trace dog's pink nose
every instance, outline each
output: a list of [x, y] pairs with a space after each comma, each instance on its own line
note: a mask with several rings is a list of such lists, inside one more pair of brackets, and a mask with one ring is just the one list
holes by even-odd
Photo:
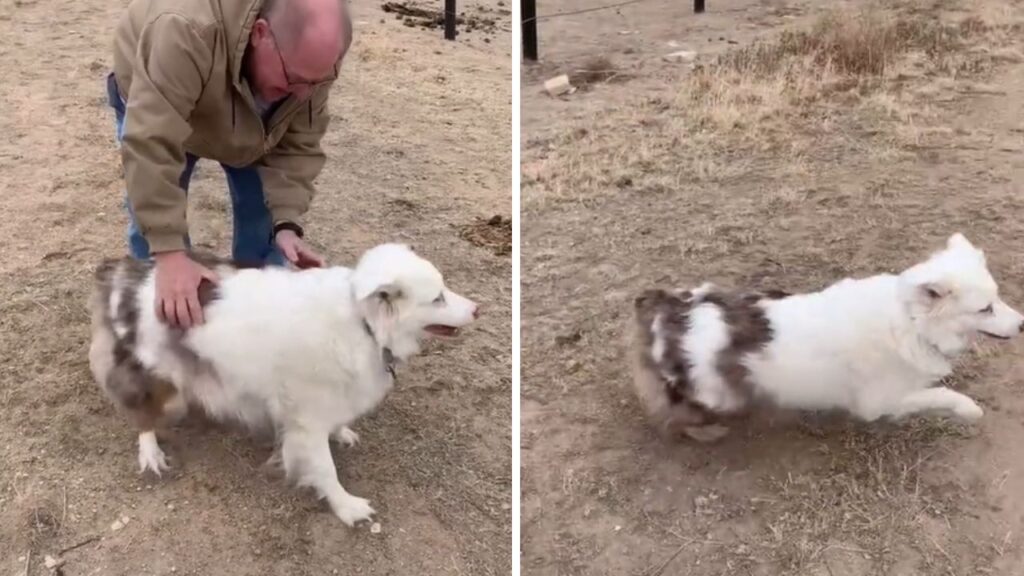
[[474, 319], [478, 319], [480, 314], [480, 310], [479, 306], [475, 306], [472, 314]]

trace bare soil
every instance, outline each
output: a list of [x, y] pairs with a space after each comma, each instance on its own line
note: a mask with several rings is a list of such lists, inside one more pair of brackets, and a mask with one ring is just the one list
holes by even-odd
[[[267, 441], [193, 417], [163, 441], [174, 469], [161, 479], [138, 475], [131, 427], [102, 397], [88, 375], [86, 296], [93, 268], [100, 258], [126, 253], [121, 170], [114, 141], [113, 112], [106, 106], [103, 80], [110, 63], [111, 32], [124, 2], [104, 0], [0, 2], [1, 103], [0, 130], [0, 234], [5, 239], [0, 268], [0, 574], [54, 574], [43, 565], [46, 554], [64, 559], [63, 575], [222, 574], [509, 574], [511, 563], [511, 264], [509, 256], [460, 238], [461, 227], [511, 213], [511, 68], [509, 15], [489, 0], [463, 2], [462, 10], [491, 14], [497, 24], [488, 31], [461, 32], [456, 42], [444, 42], [441, 30], [406, 27], [382, 11], [378, 3], [353, 5], [357, 35], [332, 101], [333, 122], [325, 143], [330, 160], [321, 177], [307, 236], [331, 263], [352, 264], [363, 250], [381, 241], [407, 241], [438, 264], [450, 286], [481, 302], [483, 317], [458, 340], [431, 343], [424, 354], [399, 371], [397, 389], [377, 413], [353, 426], [363, 441], [354, 448], [334, 447], [341, 483], [353, 493], [369, 498], [378, 511], [379, 533], [345, 527], [308, 491], [295, 490], [260, 468], [271, 452]], [[231, 222], [225, 183], [219, 165], [203, 161], [192, 181], [190, 215], [196, 244], [228, 254]], [[124, 516], [129, 522], [117, 531], [111, 525]]]
[[[754, 420], [717, 445], [659, 441], [642, 417], [632, 395], [622, 341], [636, 293], [652, 285], [696, 285], [702, 281], [794, 291], [818, 289], [840, 278], [895, 271], [919, 261], [958, 230], [983, 247], [1006, 300], [1024, 307], [1024, 268], [1017, 250], [1024, 237], [1024, 122], [1020, 114], [1024, 90], [1020, 2], [897, 2], [876, 10], [874, 20], [825, 2], [709, 2], [707, 15], [693, 16], [686, 5], [651, 1], [614, 9], [540, 21], [542, 62], [524, 66], [522, 155], [522, 573], [533, 575], [789, 574], [812, 575], [1018, 574], [1024, 558], [1024, 463], [1023, 343], [983, 343], [964, 359], [950, 383], [978, 400], [987, 416], [974, 427], [935, 417], [866, 426], [835, 415], [781, 415]], [[543, 94], [541, 82], [554, 74], [586, 70], [596, 57], [629, 74], [625, 81], [600, 81], [557, 100]], [[864, 46], [884, 46], [885, 61], [880, 66], [845, 59]], [[663, 55], [688, 48], [698, 52], [695, 64], [665, 62]], [[541, 14], [590, 6], [582, 0], [546, 5]], [[812, 42], [780, 34], [807, 29]]]

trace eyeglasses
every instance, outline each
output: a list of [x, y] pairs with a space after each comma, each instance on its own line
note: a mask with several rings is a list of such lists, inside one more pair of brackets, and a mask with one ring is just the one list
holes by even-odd
[[302, 90], [314, 90], [320, 86], [336, 80], [338, 73], [338, 68], [336, 63], [333, 69], [333, 73], [329, 76], [320, 80], [314, 81], [308, 81], [304, 80], [296, 81], [291, 78], [287, 64], [280, 49], [280, 45], [277, 41], [272, 29], [267, 22], [267, 29], [275, 45], [275, 52], [277, 53], [285, 79], [288, 84], [289, 91]]

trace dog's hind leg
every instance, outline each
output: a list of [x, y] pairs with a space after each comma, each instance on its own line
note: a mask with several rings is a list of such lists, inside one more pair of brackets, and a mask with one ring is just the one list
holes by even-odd
[[138, 461], [141, 473], [150, 470], [158, 476], [162, 476], [163, 471], [169, 469], [166, 458], [157, 441], [156, 428], [167, 420], [167, 406], [174, 406], [181, 401], [180, 396], [172, 384], [153, 375], [133, 360], [127, 360], [111, 367], [104, 383], [105, 391], [132, 420], [139, 433], [138, 442]]
[[285, 430], [283, 434], [282, 451], [282, 458], [287, 476], [296, 481], [299, 486], [311, 487], [315, 489], [320, 497], [325, 498], [336, 516], [344, 523], [350, 527], [363, 520], [369, 521], [375, 512], [368, 500], [353, 495], [347, 492], [338, 481], [336, 468], [330, 451], [329, 434], [298, 428]]

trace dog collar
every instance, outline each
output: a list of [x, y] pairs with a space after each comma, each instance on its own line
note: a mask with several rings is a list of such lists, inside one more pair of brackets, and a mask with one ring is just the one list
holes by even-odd
[[381, 347], [374, 334], [368, 322], [364, 318], [363, 325], [367, 333], [374, 341], [381, 350], [381, 355], [385, 370], [394, 380], [396, 377], [395, 367], [396, 363], [395, 358], [393, 353], [389, 347]]

